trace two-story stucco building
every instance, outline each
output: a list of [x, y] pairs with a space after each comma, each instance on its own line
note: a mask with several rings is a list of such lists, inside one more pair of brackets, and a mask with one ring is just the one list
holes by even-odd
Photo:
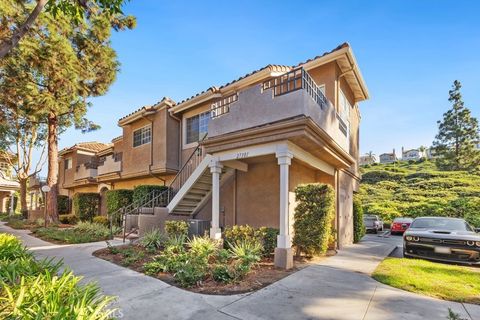
[[8, 153], [0, 153], [0, 212], [13, 214], [14, 210], [15, 198], [15, 192], [19, 190], [19, 183], [13, 179], [13, 169], [11, 165], [12, 155]]
[[[118, 124], [123, 130], [123, 135], [88, 155], [96, 159], [94, 165], [86, 165], [87, 161], [72, 160], [67, 169], [60, 167], [59, 183], [64, 194], [72, 195], [82, 188], [99, 192], [110, 189], [132, 188], [141, 184], [157, 184], [170, 186], [163, 207], [154, 207], [153, 214], [140, 214], [137, 221], [141, 232], [152, 225], [161, 226], [166, 219], [203, 219], [211, 222], [210, 234], [211, 238], [219, 238], [223, 227], [236, 224], [248, 224], [255, 227], [267, 226], [280, 229], [274, 258], [278, 266], [288, 267], [292, 265], [291, 239], [295, 203], [294, 188], [300, 184], [318, 182], [328, 183], [335, 189], [337, 198], [335, 226], [338, 248], [353, 242], [352, 196], [359, 186], [359, 173], [358, 169], [360, 113], [358, 104], [370, 96], [350, 46], [345, 43], [331, 51], [293, 66], [268, 65], [221, 86], [212, 87], [178, 103], [166, 97], [152, 106], [143, 107], [120, 119]], [[61, 151], [61, 161], [65, 166], [73, 151]], [[73, 167], [84, 176], [71, 179], [66, 176]]]

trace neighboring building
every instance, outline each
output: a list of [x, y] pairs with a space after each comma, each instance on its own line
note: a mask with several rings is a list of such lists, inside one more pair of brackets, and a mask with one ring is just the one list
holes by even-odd
[[434, 148], [431, 147], [426, 149], [425, 154], [427, 159], [433, 159], [437, 158], [437, 156]]
[[15, 192], [19, 190], [19, 183], [13, 179], [13, 169], [10, 163], [13, 156], [12, 154], [2, 152], [0, 155], [0, 213], [9, 213], [13, 214], [15, 206]]
[[359, 161], [359, 165], [361, 166], [366, 165], [370, 165], [378, 162], [377, 158], [375, 154], [366, 154], [362, 156], [360, 156]]
[[418, 160], [422, 158], [423, 157], [423, 153], [418, 149], [414, 149], [406, 150], [402, 147], [402, 160], [406, 161], [411, 160]]
[[332, 51], [294, 66], [269, 65], [221, 86], [213, 87], [178, 103], [166, 97], [153, 106], [143, 107], [120, 119], [117, 124], [124, 130], [122, 136], [112, 140], [112, 145], [104, 145], [91, 149], [82, 143], [62, 151], [59, 182], [63, 193], [71, 196], [78, 192], [93, 191], [101, 193], [109, 189], [132, 188], [137, 185], [156, 184], [169, 186], [169, 192], [165, 195], [164, 208], [157, 205], [152, 214], [141, 214], [137, 217], [140, 234], [153, 226], [161, 228], [166, 219], [199, 219], [211, 221], [210, 237], [219, 238], [223, 227], [236, 224], [279, 228], [275, 262], [277, 266], [290, 267], [292, 262], [291, 246], [293, 217], [295, 205], [294, 188], [300, 184], [318, 182], [328, 183], [335, 189], [337, 198], [335, 226], [338, 248], [353, 242], [353, 222], [352, 199], [359, 186], [359, 126], [360, 114], [358, 103], [368, 98], [368, 91], [349, 45], [343, 44]]
[[392, 163], [398, 160], [397, 156], [396, 155], [395, 150], [394, 148], [392, 153], [384, 153], [379, 156], [380, 163], [384, 164], [391, 163]]

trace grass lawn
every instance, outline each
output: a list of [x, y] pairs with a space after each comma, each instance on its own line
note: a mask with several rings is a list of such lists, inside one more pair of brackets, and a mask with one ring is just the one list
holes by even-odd
[[372, 275], [374, 279], [385, 284], [408, 291], [426, 295], [440, 299], [467, 303], [480, 304], [480, 269], [469, 267], [444, 264], [416, 259], [411, 259], [387, 258], [380, 264]]

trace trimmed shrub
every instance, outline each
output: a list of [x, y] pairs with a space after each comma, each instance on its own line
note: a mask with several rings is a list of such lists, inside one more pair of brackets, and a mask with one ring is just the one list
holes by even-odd
[[354, 243], [358, 242], [362, 239], [365, 234], [365, 228], [363, 218], [364, 214], [363, 213], [363, 208], [362, 204], [360, 200], [357, 196], [354, 196], [353, 203], [353, 215], [354, 239]]
[[[118, 189], [116, 190], [110, 190], [106, 191], [107, 212], [109, 216], [115, 214], [118, 210], [131, 204], [133, 200], [133, 190], [123, 189]], [[120, 214], [116, 216], [112, 216], [112, 223], [117, 226], [121, 226], [121, 220], [122, 218]]]
[[270, 256], [274, 250], [276, 246], [277, 236], [279, 234], [279, 230], [274, 228], [263, 227], [256, 229], [248, 225], [236, 225], [234, 226], [225, 228], [224, 235], [224, 247], [228, 248], [232, 245], [237, 244], [241, 242], [248, 241], [259, 241], [262, 246], [262, 255], [266, 257]]
[[78, 193], [74, 195], [73, 201], [74, 211], [76, 216], [82, 221], [92, 221], [93, 217], [97, 215], [98, 213], [100, 198], [99, 194], [95, 193]]
[[107, 216], [97, 216], [93, 217], [93, 223], [101, 224], [107, 226], [109, 226], [109, 220]]
[[186, 221], [180, 220], [171, 220], [165, 222], [165, 229], [166, 233], [170, 236], [182, 236], [187, 237], [188, 233], [188, 225]]
[[168, 187], [167, 186], [153, 185], [139, 185], [134, 188], [133, 193], [133, 202], [136, 203], [141, 203], [151, 192], [156, 191], [160, 191], [160, 192], [168, 189]]
[[72, 224], [72, 225], [77, 223], [78, 221], [78, 217], [74, 214], [61, 214], [63, 215], [59, 215], [59, 221], [64, 224]]
[[308, 255], [318, 254], [322, 254], [326, 252], [332, 231], [332, 224], [335, 214], [335, 193], [331, 185], [316, 183], [299, 186], [295, 189], [295, 197], [298, 204], [295, 210], [294, 234], [293, 243], [297, 250], [297, 254], [302, 252]]
[[68, 196], [62, 195], [58, 195], [57, 198], [57, 205], [58, 213], [61, 214], [68, 214], [70, 211], [70, 200]]
[[262, 227], [257, 230], [258, 233], [261, 237], [261, 242], [263, 247], [262, 254], [265, 258], [269, 256], [273, 253], [275, 248], [277, 244], [277, 237], [279, 234], [279, 229], [267, 227]]

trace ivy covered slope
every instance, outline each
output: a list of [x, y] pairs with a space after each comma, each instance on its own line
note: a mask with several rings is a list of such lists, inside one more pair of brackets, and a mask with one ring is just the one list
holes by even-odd
[[375, 164], [362, 167], [362, 180], [359, 195], [363, 205], [365, 214], [375, 214], [383, 217], [386, 222], [390, 222], [396, 217], [440, 216], [459, 217], [466, 219], [472, 226], [480, 227], [480, 176], [464, 171], [443, 171], [438, 168], [433, 161], [426, 161], [420, 160], [416, 162], [398, 162], [394, 164]]

